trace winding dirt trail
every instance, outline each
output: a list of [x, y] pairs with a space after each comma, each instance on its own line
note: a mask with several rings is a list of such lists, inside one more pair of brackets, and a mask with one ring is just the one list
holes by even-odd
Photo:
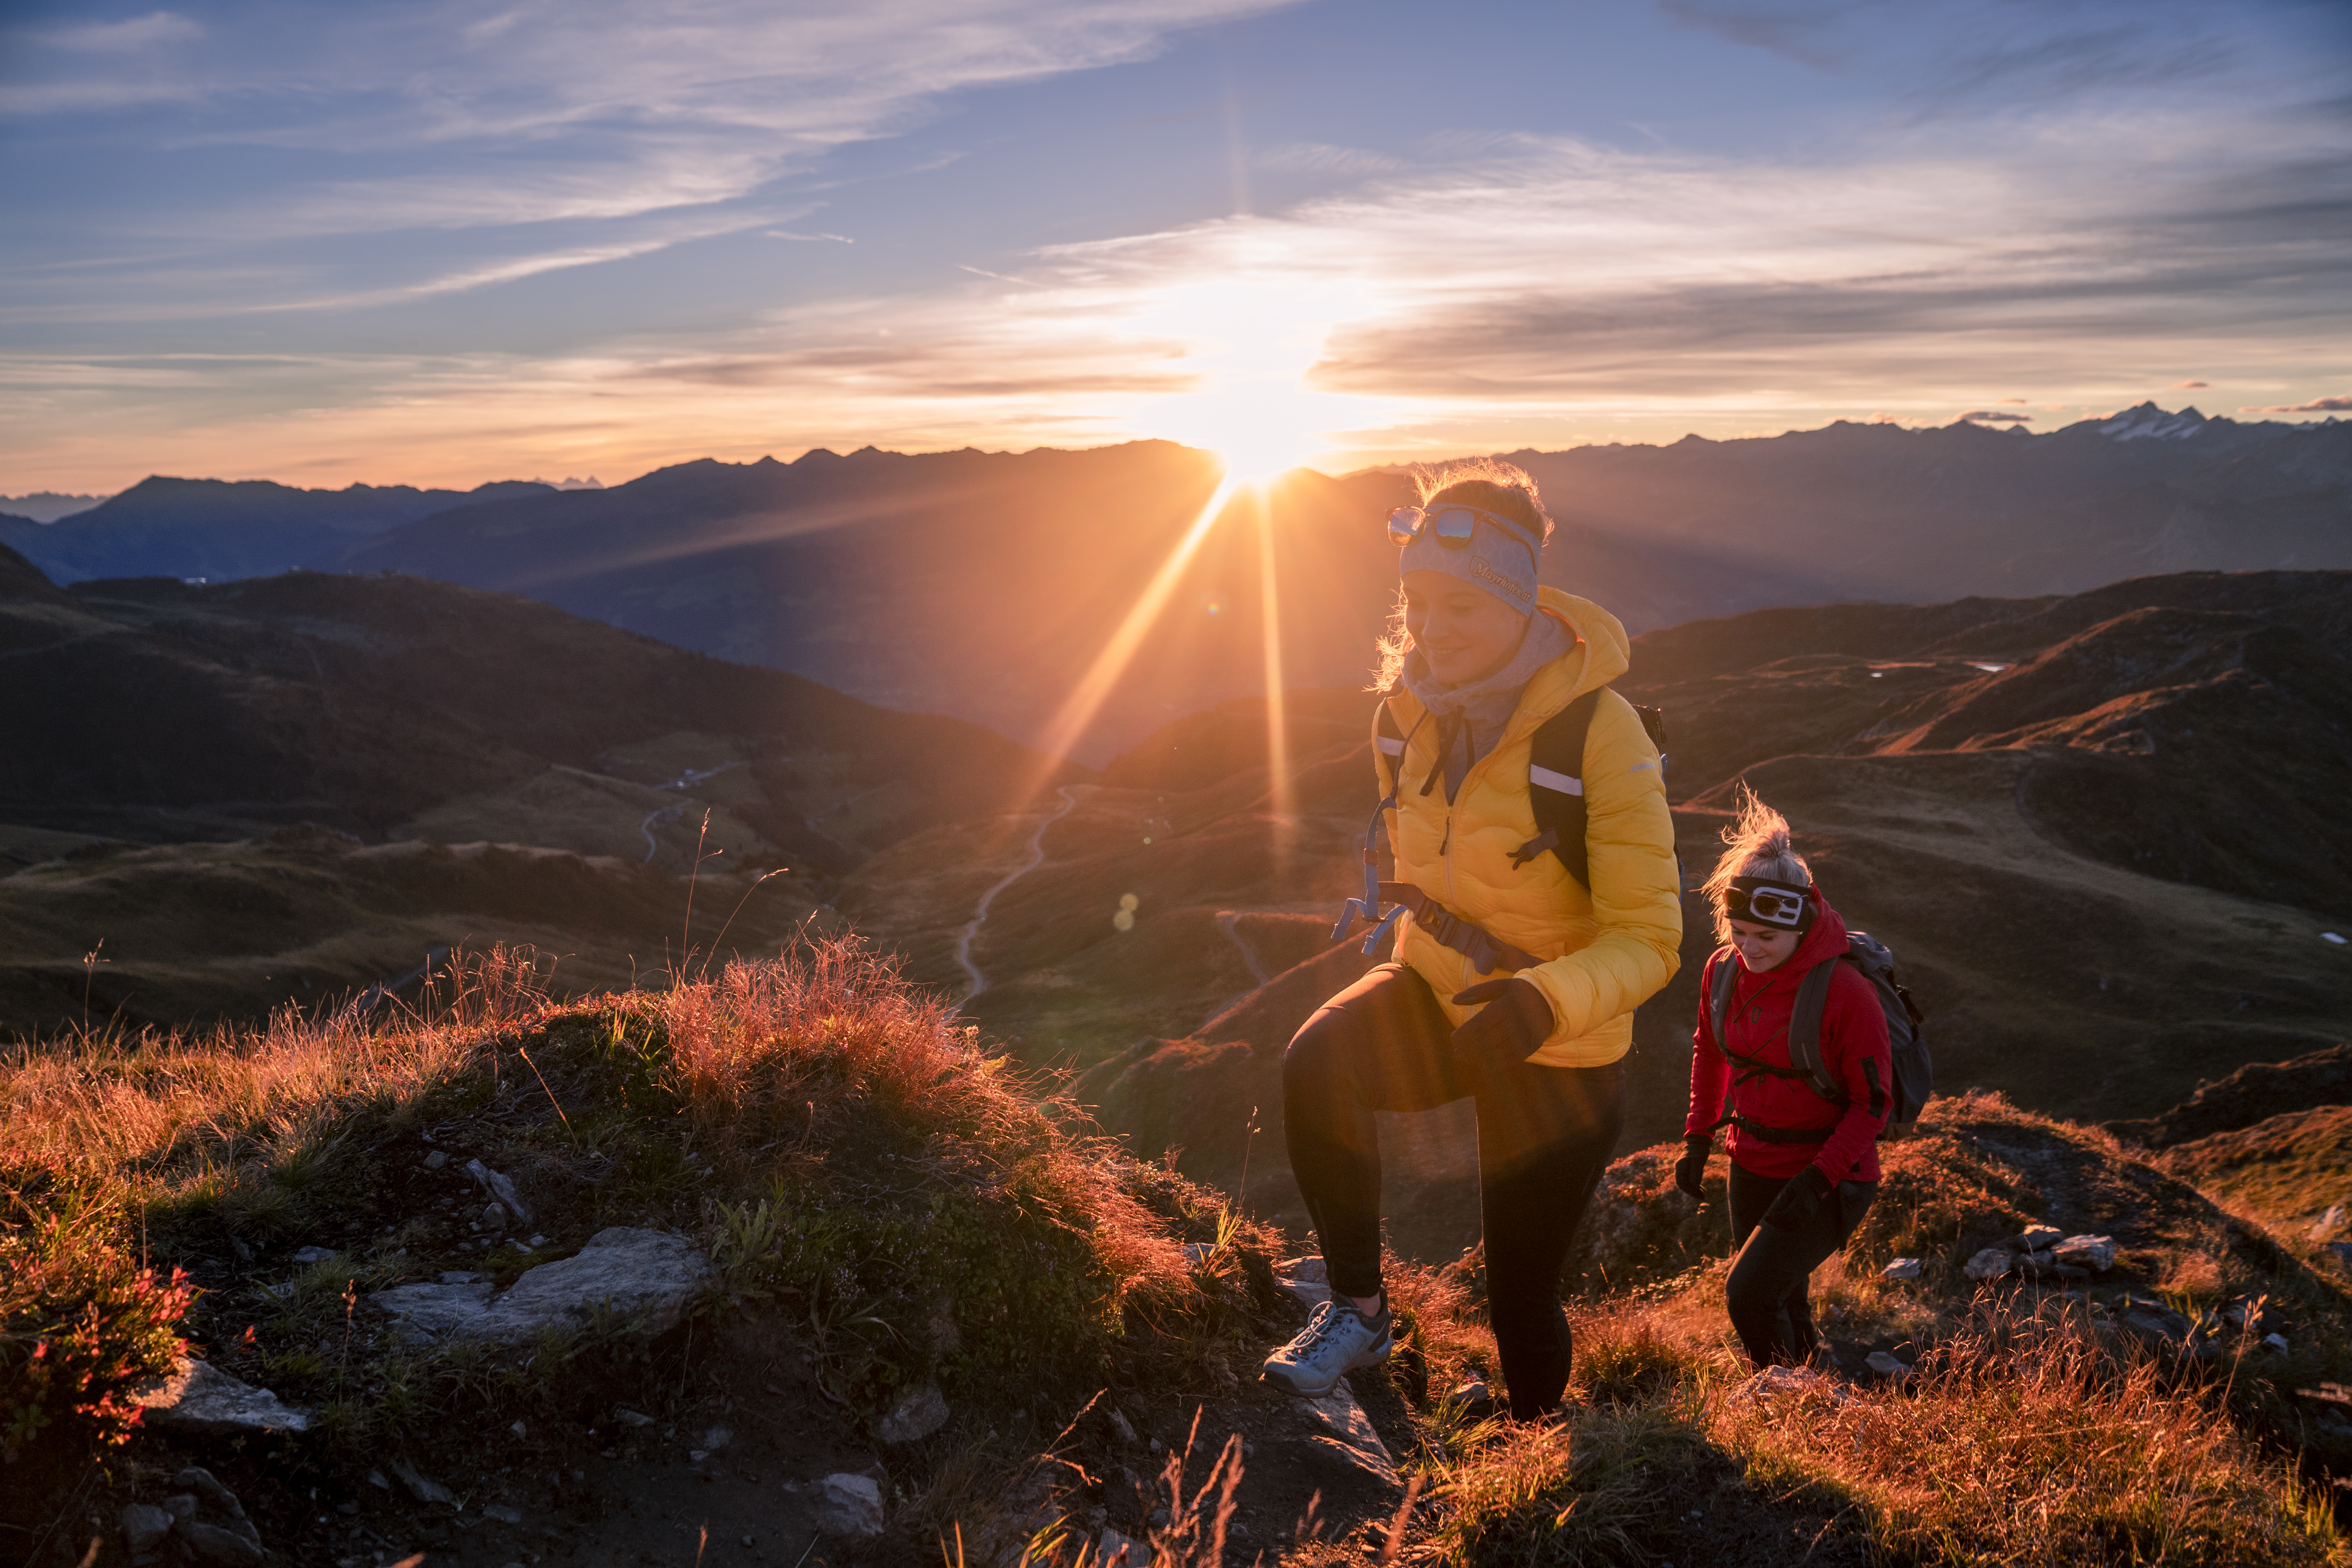
[[958, 1006], [967, 1005], [986, 990], [988, 982], [971, 958], [971, 949], [994, 900], [1001, 892], [1041, 864], [1045, 858], [1043, 837], [1047, 828], [1073, 810], [1076, 803], [1072, 786], [1064, 785], [1058, 791], [1062, 805], [1041, 820], [1031, 837], [1028, 856], [1024, 862], [982, 892], [976, 903], [974, 916], [962, 931], [954, 955], [971, 984]]
[[1237, 931], [1237, 918], [1245, 913], [1261, 912], [1256, 910], [1228, 910], [1218, 912], [1215, 918], [1219, 927], [1238, 951], [1254, 982], [1260, 986], [1266, 984], [1271, 978], [1251, 945]]

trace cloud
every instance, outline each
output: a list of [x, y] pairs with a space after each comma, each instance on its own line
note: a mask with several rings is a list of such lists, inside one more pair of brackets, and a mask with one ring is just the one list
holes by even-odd
[[856, 243], [850, 237], [827, 232], [800, 233], [780, 229], [763, 230], [764, 237], [807, 242], [834, 242], [847, 245]]
[[2352, 393], [2347, 395], [2324, 396], [2299, 405], [2240, 408], [2239, 413], [2268, 415], [2334, 412], [2352, 412]]
[[160, 9], [142, 16], [113, 23], [84, 25], [33, 34], [34, 40], [54, 48], [91, 52], [115, 52], [151, 48], [161, 45], [188, 41], [203, 37], [206, 29], [187, 16]]
[[2010, 423], [2021, 424], [2032, 421], [2032, 416], [2025, 414], [2000, 412], [1989, 410], [1975, 410], [1963, 413], [1956, 416], [1952, 423], [1998, 424]]
[[1381, 153], [1319, 143], [1290, 143], [1260, 150], [1252, 160], [1256, 166], [1276, 171], [1339, 175], [1348, 177], [1396, 172], [1406, 166], [1401, 159]]
[[2198, 390], [2210, 388], [2210, 384], [2205, 381], [2191, 379], [2173, 384], [2172, 390]]
[[1999, 404], [2004, 405], [2026, 405], [2030, 400], [2023, 398], [2011, 397], [1998, 400]]

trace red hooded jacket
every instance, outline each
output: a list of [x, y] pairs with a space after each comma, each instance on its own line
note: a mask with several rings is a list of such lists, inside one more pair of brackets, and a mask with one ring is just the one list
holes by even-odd
[[[1732, 1110], [1749, 1121], [1785, 1131], [1818, 1131], [1819, 1136], [1785, 1143], [1765, 1141], [1736, 1124], [1729, 1130], [1728, 1149], [1733, 1162], [1758, 1176], [1788, 1178], [1814, 1163], [1831, 1180], [1877, 1181], [1876, 1141], [1889, 1107], [1892, 1065], [1885, 1019], [1874, 986], [1849, 964], [1840, 964], [1826, 998], [1821, 1037], [1823, 1067], [1848, 1096], [1843, 1109], [1822, 1098], [1805, 1078], [1755, 1072], [1733, 1091]], [[1727, 1089], [1746, 1067], [1730, 1062], [1712, 1037], [1706, 1004], [1720, 963], [1738, 965], [1725, 1026], [1728, 1047], [1735, 1055], [1781, 1070], [1792, 1068], [1788, 1038], [1798, 987], [1806, 972], [1845, 952], [1847, 934], [1843, 919], [1823, 901], [1818, 918], [1789, 961], [1762, 973], [1748, 973], [1733, 948], [1721, 948], [1710, 958], [1701, 976], [1686, 1133], [1703, 1137], [1723, 1116]]]

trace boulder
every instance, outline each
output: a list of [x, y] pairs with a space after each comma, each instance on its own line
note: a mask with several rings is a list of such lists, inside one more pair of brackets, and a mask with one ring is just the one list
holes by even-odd
[[175, 1473], [169, 1483], [183, 1490], [164, 1500], [163, 1509], [173, 1520], [173, 1531], [190, 1557], [217, 1568], [259, 1568], [266, 1559], [258, 1533], [234, 1494], [206, 1469], [191, 1467]]
[[646, 1229], [613, 1226], [598, 1233], [574, 1256], [527, 1270], [505, 1294], [493, 1297], [488, 1282], [404, 1286], [373, 1295], [370, 1300], [395, 1316], [403, 1337], [427, 1340], [464, 1338], [520, 1343], [549, 1327], [581, 1326], [603, 1310], [656, 1333], [675, 1325], [686, 1307], [714, 1286], [716, 1270], [702, 1251], [684, 1237]]
[[1865, 1358], [1865, 1364], [1871, 1372], [1882, 1377], [1899, 1382], [1908, 1378], [1913, 1369], [1911, 1365], [1885, 1352], [1873, 1352]]
[[126, 1549], [133, 1554], [152, 1551], [173, 1527], [173, 1517], [163, 1509], [147, 1504], [131, 1504], [122, 1509], [118, 1515], [118, 1521]]
[[2076, 1235], [2066, 1237], [2056, 1242], [2051, 1250], [2054, 1260], [2060, 1264], [2105, 1273], [2113, 1268], [2116, 1256], [2116, 1246], [2111, 1237], [2101, 1235]]
[[2004, 1247], [1981, 1249], [1972, 1256], [1963, 1267], [1963, 1272], [1969, 1280], [1987, 1282], [2000, 1278], [2009, 1273], [2015, 1259], [2010, 1249]]
[[2117, 1304], [2120, 1310], [2118, 1326], [2126, 1332], [2159, 1345], [2179, 1345], [2187, 1342], [2194, 1328], [2189, 1320], [2156, 1300], [2126, 1296]]
[[837, 1473], [824, 1477], [816, 1487], [815, 1522], [820, 1532], [852, 1538], [868, 1538], [881, 1534], [885, 1529], [880, 1489], [872, 1478], [863, 1475]]
[[1924, 1266], [1923, 1260], [1916, 1258], [1899, 1258], [1891, 1261], [1882, 1271], [1882, 1278], [1893, 1281], [1916, 1281], [1921, 1278]]
[[167, 1377], [134, 1394], [133, 1400], [144, 1412], [143, 1421], [161, 1429], [203, 1435], [227, 1436], [309, 1431], [314, 1419], [309, 1411], [282, 1404], [273, 1393], [247, 1384], [205, 1361], [183, 1360]]
[[947, 1425], [952, 1412], [936, 1383], [928, 1382], [905, 1393], [874, 1426], [876, 1439], [887, 1445], [911, 1444], [931, 1436]]
[[1362, 1407], [1344, 1380], [1324, 1395], [1301, 1402], [1323, 1434], [1339, 1447], [1349, 1462], [1386, 1486], [1400, 1484], [1392, 1458]]
[[2063, 1234], [2058, 1227], [2046, 1225], [2034, 1225], [2027, 1227], [2016, 1239], [2016, 1245], [2021, 1251], [2032, 1253], [2048, 1249], [2060, 1240]]

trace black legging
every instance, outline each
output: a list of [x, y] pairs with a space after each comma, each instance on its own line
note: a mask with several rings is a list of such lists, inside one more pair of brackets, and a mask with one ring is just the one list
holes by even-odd
[[1727, 1311], [1750, 1359], [1759, 1368], [1777, 1363], [1799, 1364], [1809, 1359], [1820, 1339], [1810, 1308], [1809, 1281], [1812, 1270], [1843, 1247], [1874, 1197], [1876, 1183], [1841, 1182], [1820, 1205], [1810, 1222], [1792, 1231], [1759, 1224], [1764, 1213], [1790, 1179], [1757, 1175], [1733, 1162], [1729, 1170], [1728, 1198], [1736, 1257], [1726, 1288]]
[[1489, 1308], [1513, 1416], [1531, 1420], [1556, 1407], [1568, 1381], [1572, 1344], [1559, 1305], [1559, 1276], [1572, 1236], [1611, 1157], [1622, 1121], [1623, 1077], [1621, 1066], [1563, 1069], [1507, 1059], [1476, 1066], [1454, 1061], [1447, 1047], [1451, 1026], [1427, 983], [1407, 965], [1380, 964], [1321, 1007], [1292, 1038], [1284, 1063], [1286, 1138], [1292, 1167], [1321, 1244], [1333, 1291], [1365, 1298], [1381, 1291], [1380, 1227], [1381, 1161], [1375, 1111], [1419, 1111], [1475, 1096], [1477, 1115], [1481, 1202]]

